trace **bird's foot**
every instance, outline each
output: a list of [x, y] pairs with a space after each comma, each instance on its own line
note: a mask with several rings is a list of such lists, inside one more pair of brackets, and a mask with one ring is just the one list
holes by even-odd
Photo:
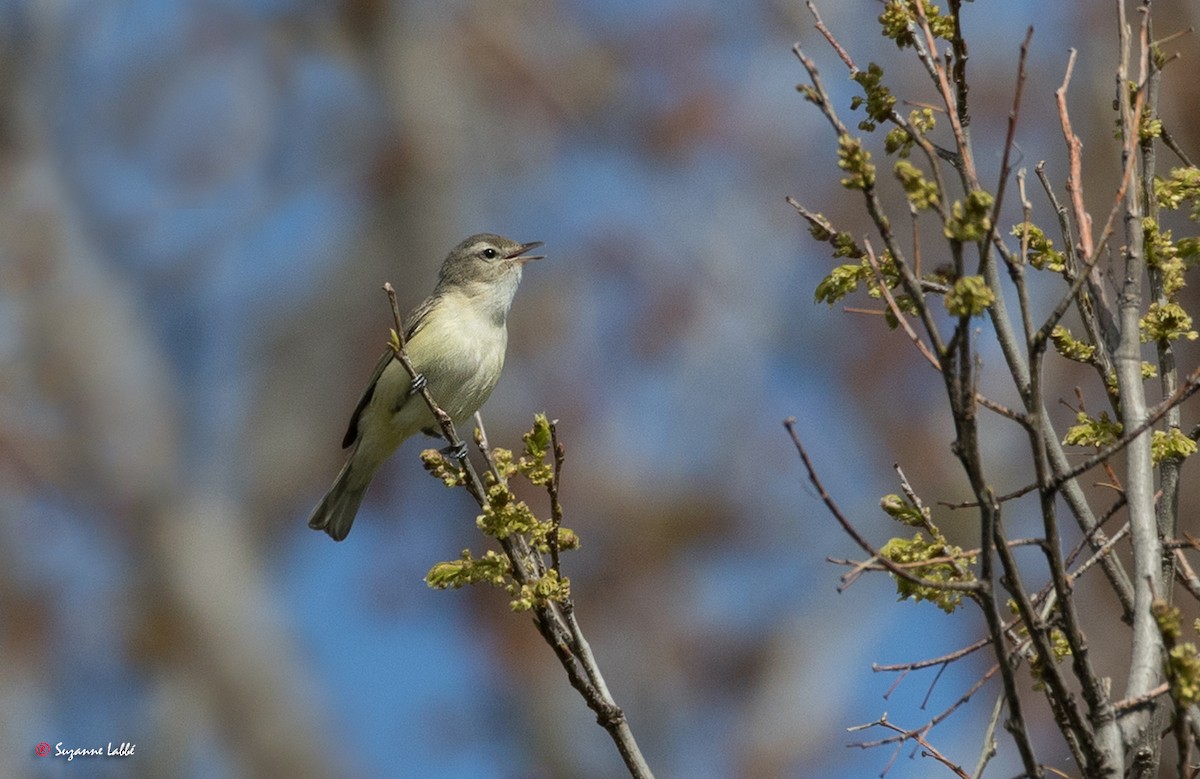
[[440, 453], [451, 458], [460, 460], [467, 457], [468, 451], [467, 445], [465, 442], [458, 445], [459, 446], [449, 445], [440, 450]]
[[419, 394], [427, 385], [427, 379], [423, 373], [416, 373], [413, 377], [411, 383], [409, 394], [414, 395]]

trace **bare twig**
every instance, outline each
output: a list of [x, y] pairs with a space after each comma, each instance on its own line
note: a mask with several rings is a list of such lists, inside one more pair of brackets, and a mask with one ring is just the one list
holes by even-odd
[[991, 222], [984, 242], [985, 252], [990, 245], [997, 229], [1008, 178], [1011, 171], [1010, 158], [1014, 143], [1024, 85], [1027, 77], [1026, 64], [1030, 43], [1034, 32], [1033, 27], [1029, 26], [1020, 48], [1018, 60], [1018, 72], [1012, 105], [1009, 115], [999, 178], [997, 186]]
[[976, 393], [975, 400], [980, 405], [997, 414], [1013, 421], [1024, 427], [1028, 427], [1030, 423], [1029, 418], [1023, 414], [1007, 407], [987, 397], [981, 393]]
[[872, 670], [876, 672], [906, 672], [948, 663], [966, 656], [984, 647], [989, 643], [989, 639], [982, 639], [974, 643], [938, 657], [924, 660], [888, 665], [872, 663]]
[[1186, 153], [1178, 144], [1172, 135], [1168, 131], [1165, 126], [1161, 133], [1164, 144], [1178, 157], [1185, 167], [1195, 167], [1195, 164]]
[[818, 475], [795, 429], [795, 418], [789, 417], [784, 423], [808, 474], [809, 480], [817, 491], [818, 495], [837, 522], [858, 546], [874, 558], [893, 575], [921, 587], [939, 590], [957, 591], [974, 594], [979, 592], [979, 582], [934, 581], [917, 576], [910, 571], [881, 555], [847, 518], [825, 488]]
[[1176, 565], [1176, 577], [1194, 598], [1200, 600], [1200, 579], [1192, 567], [1181, 549], [1175, 549], [1174, 554]]
[[1074, 212], [1075, 222], [1079, 240], [1079, 249], [1085, 264], [1091, 264], [1094, 253], [1091, 218], [1084, 205], [1082, 187], [1082, 142], [1072, 129], [1066, 102], [1066, 96], [1078, 52], [1071, 47], [1063, 82], [1055, 93], [1060, 122], [1068, 151], [1069, 170], [1066, 187]]
[[972, 779], [980, 779], [990, 761], [997, 753], [997, 745], [995, 734], [1004, 705], [1004, 695], [997, 695], [983, 739], [983, 744], [976, 768], [972, 775]]
[[841, 45], [825, 25], [812, 0], [806, 0], [806, 5], [814, 19], [816, 29], [824, 36], [831, 46], [846, 65], [850, 71], [852, 76], [858, 73], [859, 69], [855, 65], [847, 51]]
[[1124, 716], [1152, 704], [1156, 698], [1169, 692], [1169, 685], [1165, 682], [1160, 684], [1143, 694], [1130, 698], [1114, 702], [1113, 707], [1120, 716]]
[[551, 567], [556, 574], [560, 572], [559, 549], [559, 530], [563, 517], [563, 511], [559, 498], [560, 483], [561, 473], [565, 457], [565, 448], [558, 439], [557, 428], [557, 420], [551, 420], [549, 425], [551, 434], [551, 441], [553, 457], [553, 475], [547, 486], [551, 509], [551, 531], [548, 535], [548, 543], [552, 563]]
[[936, 370], [940, 371], [941, 367], [937, 358], [921, 339], [912, 327], [907, 318], [896, 302], [883, 275], [872, 247], [869, 240], [864, 239], [864, 245], [868, 261], [876, 278], [880, 290], [893, 316], [917, 348], [920, 353]]
[[909, 740], [914, 741], [926, 750], [925, 754], [941, 763], [962, 779], [970, 779], [969, 775], [960, 767], [947, 758], [926, 740], [925, 735], [931, 726], [927, 725], [920, 729], [908, 730], [899, 727], [888, 721], [886, 715], [873, 722], [847, 729], [852, 732], [864, 730], [873, 727], [882, 727], [898, 734], [896, 737], [874, 741], [857, 743], [849, 745], [865, 749], [891, 743], [902, 743]]

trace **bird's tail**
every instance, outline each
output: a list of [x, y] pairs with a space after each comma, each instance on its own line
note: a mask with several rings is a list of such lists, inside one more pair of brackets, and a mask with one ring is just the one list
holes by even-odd
[[308, 521], [308, 526], [313, 529], [323, 530], [335, 541], [341, 541], [348, 535], [373, 474], [367, 474], [364, 479], [357, 470], [352, 468], [354, 460], [353, 454], [347, 461], [329, 491], [313, 511]]

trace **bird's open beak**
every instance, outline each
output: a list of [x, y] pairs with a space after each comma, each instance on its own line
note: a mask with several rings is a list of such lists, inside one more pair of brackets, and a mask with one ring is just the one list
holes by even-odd
[[542, 246], [544, 242], [538, 241], [522, 244], [516, 251], [505, 257], [506, 260], [511, 260], [523, 264], [529, 261], [543, 259], [545, 255], [527, 255], [524, 253]]

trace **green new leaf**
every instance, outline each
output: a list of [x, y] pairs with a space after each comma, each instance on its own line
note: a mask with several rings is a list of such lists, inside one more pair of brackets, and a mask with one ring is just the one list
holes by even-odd
[[520, 612], [527, 611], [547, 605], [551, 602], [565, 602], [570, 596], [570, 580], [566, 577], [560, 577], [556, 571], [549, 569], [544, 575], [532, 582], [522, 585], [515, 598], [511, 601], [510, 606], [514, 612]]
[[820, 93], [814, 86], [801, 84], [796, 86], [796, 90], [802, 95], [805, 100], [818, 106], [822, 105], [824, 101], [821, 97]]
[[[1068, 640], [1061, 629], [1053, 628], [1050, 632], [1050, 650], [1056, 665], [1072, 654]], [[1046, 687], [1044, 678], [1047, 668], [1040, 655], [1036, 652], [1032, 652], [1029, 661], [1031, 675], [1035, 681], [1033, 689], [1037, 691], [1044, 691]], [[1023, 635], [1028, 635], [1028, 630], [1023, 627], [1019, 632]]]
[[[558, 547], [560, 551], [574, 550], [580, 547], [581, 541], [578, 535], [572, 530], [560, 526], [558, 529]], [[547, 546], [546, 551], [549, 551]]]
[[831, 306], [858, 288], [859, 283], [870, 277], [870, 269], [865, 267], [861, 264], [848, 264], [835, 267], [831, 273], [817, 285], [814, 296], [816, 302], [825, 302]]
[[[889, 0], [878, 20], [881, 25], [884, 37], [894, 40], [900, 49], [916, 45], [916, 30], [919, 22], [916, 10], [916, 0]], [[923, 8], [932, 33], [936, 37], [950, 40], [954, 34], [954, 21], [952, 16], [942, 16], [938, 7], [928, 0], [923, 0]]]
[[1187, 237], [1176, 240], [1174, 244], [1179, 257], [1184, 260], [1188, 267], [1194, 266], [1200, 256], [1200, 237]]
[[518, 473], [518, 468], [515, 462], [515, 455], [511, 450], [497, 446], [491, 452], [495, 470], [499, 475], [499, 481], [491, 469], [486, 470], [483, 475], [486, 486], [491, 487], [509, 479]]
[[1143, 117], [1139, 129], [1139, 140], [1144, 141], [1160, 137], [1163, 129], [1163, 123], [1161, 119], [1154, 118], [1150, 118], [1149, 113], [1149, 108], [1143, 110]]
[[898, 160], [894, 167], [894, 171], [902, 186], [912, 206], [918, 210], [928, 210], [937, 206], [940, 200], [939, 194], [936, 184], [925, 179], [921, 171], [915, 166], [905, 160]]
[[947, 238], [963, 242], [976, 242], [984, 240], [991, 228], [991, 209], [994, 203], [994, 196], [984, 190], [977, 190], [970, 193], [965, 201], [957, 201], [953, 204], [951, 216], [944, 227], [944, 233]]
[[509, 561], [492, 551], [488, 550], [482, 558], [474, 559], [469, 549], [464, 549], [458, 560], [437, 563], [430, 570], [425, 578], [427, 585], [435, 589], [455, 589], [472, 584], [483, 583], [495, 586], [504, 586], [510, 570]]
[[538, 460], [544, 459], [551, 444], [551, 433], [549, 420], [544, 413], [536, 414], [533, 428], [522, 436], [525, 446], [525, 455]]
[[890, 494], [883, 497], [880, 502], [881, 509], [892, 518], [906, 525], [914, 527], [924, 527], [929, 519], [919, 508], [906, 499], [896, 494]]
[[921, 585], [893, 574], [900, 600], [930, 601], [947, 613], [952, 613], [962, 601], [963, 591], [938, 588], [937, 583], [967, 583], [975, 581], [975, 576], [967, 566], [974, 564], [977, 558], [965, 555], [959, 547], [946, 544], [943, 540], [926, 541], [920, 532], [910, 539], [893, 538], [880, 549], [880, 554], [898, 565], [902, 565], [915, 576], [929, 581], [931, 585]]
[[872, 61], [865, 71], [858, 71], [851, 77], [864, 89], [865, 97], [854, 96], [851, 101], [851, 109], [855, 110], [865, 104], [868, 118], [859, 123], [858, 128], [867, 131], [874, 131], [878, 124], [888, 120], [892, 117], [896, 99], [882, 83], [883, 69]]
[[1077, 424], [1068, 429], [1063, 441], [1063, 445], [1104, 447], [1114, 442], [1122, 435], [1123, 427], [1121, 423], [1110, 418], [1107, 412], [1102, 412], [1098, 418], [1093, 418], [1082, 412], [1077, 412]]
[[838, 166], [849, 174], [839, 182], [846, 188], [865, 190], [874, 186], [876, 179], [875, 167], [871, 161], [871, 153], [862, 147], [862, 140], [845, 134], [839, 138], [838, 149]]
[[[917, 139], [903, 126], [891, 129], [885, 137], [885, 150], [887, 154], [896, 154], [903, 159], [908, 158]], [[927, 134], [934, 128], [936, 123], [932, 109], [924, 108], [911, 111], [908, 118], [909, 126], [922, 134]]]
[[1182, 625], [1180, 609], [1161, 599], [1155, 599], [1151, 605], [1151, 612], [1158, 626], [1160, 634], [1167, 640], [1178, 639], [1182, 634]]
[[953, 316], [976, 316], [982, 314], [995, 300], [995, 294], [987, 285], [982, 276], [967, 276], [956, 280], [950, 291], [945, 295], [944, 302], [945, 307]]
[[1192, 329], [1192, 319], [1179, 304], [1172, 302], [1161, 303], [1157, 301], [1151, 304], [1147, 313], [1139, 322], [1142, 342], [1167, 342], [1184, 338], [1188, 340], [1196, 340], [1200, 335]]
[[463, 486], [466, 482], [466, 474], [457, 462], [447, 457], [438, 450], [434, 449], [426, 449], [421, 452], [420, 457], [424, 469], [433, 476], [443, 482], [446, 487]]
[[[895, 301], [897, 309], [904, 314], [915, 316], [919, 312], [916, 303], [912, 297], [906, 294], [899, 294], [893, 293], [893, 300]], [[899, 321], [890, 306], [884, 309], [884, 319], [889, 329], [894, 330], [899, 326]]]
[[1172, 169], [1168, 178], [1155, 177], [1155, 196], [1160, 207], [1171, 210], [1178, 210], [1185, 201], [1192, 201], [1192, 210], [1190, 216], [1193, 220], [1200, 219], [1200, 168], [1192, 167]]
[[1144, 243], [1147, 263], [1160, 273], [1163, 295], [1171, 299], [1186, 283], [1184, 275], [1186, 268], [1185, 259], [1181, 257], [1179, 248], [1172, 240], [1172, 231], [1159, 232], [1157, 221], [1148, 217], [1142, 220]]
[[864, 256], [863, 252], [856, 243], [850, 233], [844, 232], [836, 232], [831, 235], [829, 242], [834, 249], [833, 258], [853, 258], [857, 259]]
[[1167, 431], [1157, 430], [1153, 432], [1151, 445], [1152, 461], [1157, 464], [1165, 460], [1180, 462], [1193, 454], [1197, 451], [1197, 443], [1178, 428], [1174, 426]]
[[1197, 647], [1189, 641], [1172, 647], [1168, 654], [1166, 674], [1170, 681], [1172, 696], [1184, 706], [1189, 706], [1200, 702], [1200, 658], [1197, 654]]
[[553, 467], [545, 461], [552, 439], [549, 421], [545, 414], [536, 414], [534, 426], [523, 438], [525, 443], [525, 454], [516, 465], [517, 471], [524, 475], [529, 482], [535, 485], [543, 486], [549, 483], [553, 478]]
[[487, 535], [499, 539], [504, 539], [514, 534], [527, 533], [537, 527], [538, 521], [533, 512], [525, 502], [517, 499], [514, 493], [504, 484], [493, 484], [487, 491], [487, 505], [476, 521], [477, 527]]
[[1012, 235], [1027, 241], [1029, 263], [1039, 270], [1046, 269], [1060, 274], [1066, 270], [1065, 254], [1054, 249], [1052, 240], [1047, 237], [1042, 229], [1030, 222], [1024, 222], [1014, 226], [1011, 231]]
[[1070, 360], [1082, 363], [1091, 363], [1094, 358], [1096, 350], [1095, 346], [1076, 339], [1072, 335], [1066, 327], [1060, 325], [1053, 328], [1050, 335], [1051, 342], [1058, 354]]

